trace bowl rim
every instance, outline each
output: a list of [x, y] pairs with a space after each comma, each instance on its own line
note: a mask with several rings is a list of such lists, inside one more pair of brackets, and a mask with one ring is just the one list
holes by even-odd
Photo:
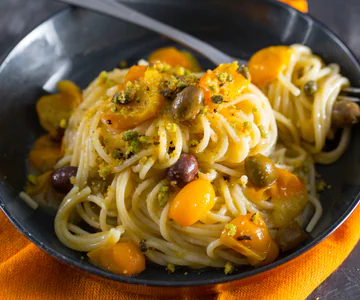
[[[134, 285], [140, 285], [152, 287], [162, 287], [183, 288], [190, 287], [207, 286], [232, 282], [251, 277], [278, 267], [285, 264], [294, 259], [301, 256], [325, 239], [337, 229], [350, 215], [360, 203], [360, 191], [347, 209], [335, 223], [319, 236], [304, 246], [292, 253], [266, 266], [252, 269], [232, 275], [215, 279], [206, 279], [182, 281], [154, 281], [147, 279], [139, 279], [136, 277], [127, 277], [111, 273], [99, 268], [95, 268], [83, 265], [80, 260], [74, 260], [53, 250], [31, 234], [18, 220], [13, 217], [0, 196], [0, 208], [13, 225], [29, 240], [42, 250], [51, 256], [71, 266], [87, 272], [93, 275], [114, 281]], [[306, 21], [310, 21], [318, 27], [334, 40], [339, 47], [344, 51], [351, 60], [355, 67], [360, 71], [360, 65], [354, 54], [336, 34], [320, 21], [308, 14], [305, 14], [295, 9], [284, 3], [271, 0], [254, 0], [258, 2], [281, 7], [289, 12], [297, 14]], [[51, 15], [19, 39], [15, 41], [14, 46], [9, 48], [0, 58], [0, 73], [7, 62], [16, 51], [22, 41], [28, 37], [39, 27], [51, 20], [58, 18], [64, 14], [70, 13], [74, 8], [67, 7]], [[76, 8], [85, 11], [85, 9], [80, 8]]]

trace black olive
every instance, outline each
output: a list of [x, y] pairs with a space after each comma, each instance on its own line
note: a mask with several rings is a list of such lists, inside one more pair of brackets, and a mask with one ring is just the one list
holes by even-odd
[[334, 103], [334, 104], [332, 112], [332, 125], [335, 127], [340, 128], [349, 127], [357, 123], [360, 116], [360, 109], [359, 105], [351, 101], [347, 100], [339, 100]]
[[304, 89], [305, 94], [308, 96], [312, 96], [317, 92], [318, 88], [316, 81], [310, 80], [312, 81], [309, 81], [305, 84], [303, 89]]
[[176, 185], [179, 189], [183, 187], [188, 183], [194, 180], [197, 175], [198, 171], [198, 163], [196, 157], [191, 154], [182, 154], [179, 159], [174, 165], [169, 168], [168, 173], [168, 178], [172, 185]]
[[279, 229], [276, 235], [275, 239], [279, 247], [282, 251], [287, 251], [291, 250], [295, 248], [299, 245], [307, 238], [307, 234], [302, 230], [299, 224], [295, 221], [291, 222], [291, 223], [284, 227]]
[[203, 106], [204, 97], [204, 93], [202, 89], [198, 87], [194, 86], [188, 86], [179, 93], [177, 95], [172, 104], [172, 112], [175, 119], [179, 121], [184, 121], [192, 119], [196, 117], [200, 111]]
[[246, 173], [249, 179], [252, 183], [258, 187], [266, 187], [270, 185], [275, 182], [278, 176], [276, 168], [273, 162], [267, 157], [261, 154], [255, 154], [257, 155], [247, 157], [245, 160], [245, 167]]
[[59, 192], [64, 193], [68, 193], [74, 185], [71, 182], [71, 177], [75, 177], [77, 173], [78, 168], [73, 166], [66, 166], [53, 171], [50, 177], [50, 182], [53, 188]]

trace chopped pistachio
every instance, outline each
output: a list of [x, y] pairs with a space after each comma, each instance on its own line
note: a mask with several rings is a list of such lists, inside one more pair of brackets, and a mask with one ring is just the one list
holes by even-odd
[[245, 128], [251, 128], [251, 123], [247, 121], [243, 122], [244, 129]]
[[137, 97], [135, 101], [138, 103], [140, 103], [140, 97]]
[[65, 119], [61, 119], [60, 124], [59, 123], [60, 128], [65, 129], [67, 126], [67, 120]]
[[237, 70], [237, 72], [241, 74], [245, 79], [249, 80], [250, 78], [250, 73], [248, 69], [245, 65], [241, 65]]
[[223, 72], [219, 74], [218, 77], [219, 81], [223, 83], [226, 82], [228, 74], [225, 72]]
[[169, 186], [164, 184], [161, 187], [157, 196], [159, 204], [162, 208], [167, 203], [169, 195]]
[[183, 67], [178, 67], [175, 72], [176, 75], [179, 76], [183, 76], [185, 72], [185, 68]]
[[139, 136], [138, 140], [142, 143], [148, 143], [149, 141], [149, 137], [144, 135], [140, 136]]
[[74, 185], [76, 182], [76, 177], [75, 176], [71, 176], [70, 179], [70, 183]]
[[144, 165], [147, 161], [147, 157], [146, 156], [142, 157], [139, 161], [139, 164]]
[[116, 106], [112, 106], [111, 108], [111, 112], [113, 112], [113, 113], [117, 111], [117, 107]]
[[108, 75], [106, 71], [103, 71], [99, 74], [97, 84], [100, 85], [105, 83], [108, 79]]
[[137, 131], [133, 131], [129, 130], [129, 131], [124, 132], [122, 136], [122, 139], [125, 141], [130, 141], [134, 140], [138, 138], [138, 134]]
[[115, 159], [122, 159], [124, 155], [123, 154], [119, 149], [117, 149], [112, 152], [112, 157]]
[[265, 139], [268, 138], [267, 132], [266, 131], [263, 125], [259, 125], [258, 127], [260, 131], [261, 137]]
[[211, 98], [212, 103], [217, 104], [218, 104], [222, 103], [224, 99], [222, 95], [213, 95]]
[[166, 268], [167, 271], [170, 275], [170, 273], [174, 273], [175, 271], [175, 265], [170, 263], [169, 262]]
[[195, 147], [200, 143], [196, 140], [191, 140], [190, 143], [190, 147]]
[[130, 154], [134, 154], [138, 153], [141, 149], [141, 143], [137, 140], [132, 140], [130, 143], [130, 144], [126, 151], [126, 156], [129, 156]]
[[326, 184], [324, 180], [316, 180], [316, 190], [319, 194], [319, 192], [323, 192], [325, 189], [327, 185]]
[[28, 182], [34, 185], [37, 185], [38, 182], [38, 178], [35, 176], [31, 174], [30, 173], [27, 177]]
[[235, 267], [234, 266], [231, 262], [227, 262], [225, 265], [224, 271], [225, 275], [227, 275], [233, 273], [235, 271]]
[[231, 74], [228, 74], [226, 79], [228, 82], [232, 82], [233, 80], [233, 78]]
[[104, 167], [100, 169], [99, 168], [99, 173], [100, 177], [103, 177], [101, 178], [106, 179], [107, 175], [109, 175], [111, 171], [109, 167]]
[[237, 229], [235, 225], [234, 224], [230, 224], [230, 223], [226, 225], [225, 228], [227, 232], [228, 235], [231, 236], [235, 236], [237, 231]]
[[176, 124], [174, 123], [167, 123], [166, 125], [166, 129], [168, 132], [172, 132], [173, 134], [176, 130]]

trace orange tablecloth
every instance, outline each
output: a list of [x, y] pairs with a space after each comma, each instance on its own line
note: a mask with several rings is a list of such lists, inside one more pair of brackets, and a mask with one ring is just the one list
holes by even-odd
[[[125, 293], [108, 285], [85, 276], [58, 262], [32, 244], [15, 229], [2, 213], [0, 213], [0, 236], [2, 247], [0, 253], [0, 283], [1, 299], [87, 299], [153, 299], [149, 297]], [[218, 299], [227, 299], [288, 300], [303, 300], [342, 263], [360, 239], [360, 205], [343, 225], [334, 233], [314, 248], [296, 259], [275, 269], [239, 282], [239, 289], [218, 295]]]

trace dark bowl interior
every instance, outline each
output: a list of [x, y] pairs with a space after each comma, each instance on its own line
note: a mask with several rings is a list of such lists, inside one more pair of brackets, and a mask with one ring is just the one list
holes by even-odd
[[[38, 97], [46, 93], [55, 91], [56, 82], [65, 78], [74, 81], [83, 88], [103, 70], [109, 70], [115, 67], [123, 60], [127, 60], [130, 65], [147, 56], [153, 50], [164, 45], [173, 45], [175, 43], [146, 29], [81, 9], [68, 9], [56, 15], [38, 27], [23, 39], [11, 52], [0, 67], [0, 160], [0, 187], [1, 207], [18, 229], [38, 246], [55, 257], [72, 265], [101, 276], [123, 282], [154, 286], [194, 286], [226, 282], [250, 276], [281, 264], [299, 255], [316, 244], [338, 227], [356, 206], [360, 189], [360, 141], [359, 128], [354, 128], [352, 141], [345, 155], [335, 164], [316, 168], [332, 188], [321, 195], [324, 212], [323, 216], [307, 242], [297, 249], [268, 266], [256, 269], [245, 269], [234, 275], [225, 276], [222, 270], [208, 269], [198, 270], [179, 269], [174, 275], [168, 275], [164, 268], [150, 264], [144, 272], [137, 277], [129, 278], [111, 274], [79, 258], [84, 254], [67, 249], [57, 240], [53, 228], [53, 215], [40, 209], [33, 212], [18, 196], [24, 185], [26, 177], [26, 157], [35, 139], [43, 133], [36, 116], [35, 103]], [[269, 1], [256, 1], [252, 0], [232, 1], [217, 0], [149, 1], [128, 1], [129, 6], [196, 36], [233, 56], [248, 59], [256, 50], [270, 45], [300, 43], [308, 45], [327, 62], [339, 62], [343, 74], [349, 77], [353, 86], [360, 86], [360, 68], [353, 56], [339, 40], [323, 26], [309, 17], [283, 5]], [[211, 67], [210, 62], [200, 58], [204, 67]]]

